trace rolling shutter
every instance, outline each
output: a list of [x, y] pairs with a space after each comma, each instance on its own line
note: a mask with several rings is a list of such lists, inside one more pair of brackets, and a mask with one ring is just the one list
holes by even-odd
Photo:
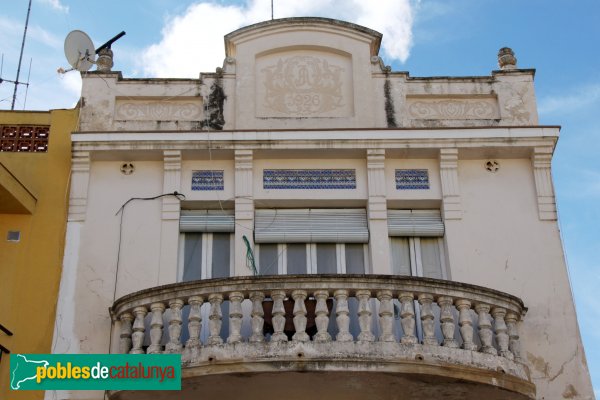
[[255, 243], [368, 243], [368, 229], [366, 209], [280, 209], [255, 210]]
[[225, 210], [181, 210], [180, 219], [180, 232], [234, 232], [235, 224], [233, 211]]
[[388, 232], [389, 236], [415, 237], [442, 237], [444, 234], [444, 225], [439, 210], [388, 210]]

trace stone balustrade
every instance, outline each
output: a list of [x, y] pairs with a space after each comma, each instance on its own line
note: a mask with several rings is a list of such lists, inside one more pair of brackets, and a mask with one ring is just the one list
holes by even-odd
[[121, 338], [113, 350], [123, 353], [182, 353], [183, 366], [188, 367], [228, 360], [265, 360], [278, 361], [302, 358], [303, 362], [313, 360], [366, 360], [373, 362], [419, 361], [433, 365], [458, 365], [507, 374], [526, 382], [530, 382], [527, 368], [522, 364], [518, 328], [526, 309], [520, 299], [499, 291], [463, 283], [425, 278], [369, 275], [295, 275], [288, 276], [235, 277], [173, 284], [140, 291], [117, 299], [111, 310], [114, 323], [114, 336]]

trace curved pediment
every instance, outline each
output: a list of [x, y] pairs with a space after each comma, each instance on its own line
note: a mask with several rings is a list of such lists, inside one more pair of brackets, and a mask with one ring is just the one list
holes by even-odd
[[[313, 32], [321, 38], [332, 37], [344, 37], [353, 39], [357, 41], [369, 44], [370, 50], [370, 56], [374, 56], [378, 55], [382, 34], [378, 32], [356, 24], [334, 19], [315, 17], [297, 17], [293, 18], [286, 18], [267, 21], [244, 27], [230, 33], [225, 36], [226, 57], [237, 57], [237, 47], [243, 44], [266, 38], [282, 38], [299, 33], [304, 34]], [[317, 44], [313, 42], [307, 42], [300, 38], [298, 45], [303, 44]]]
[[236, 98], [236, 127], [246, 129], [267, 126], [281, 128], [309, 127], [313, 121], [323, 124], [325, 120], [328, 127], [354, 127], [367, 125], [374, 113], [366, 107], [360, 107], [358, 93], [371, 93], [371, 59], [378, 53], [382, 35], [370, 29], [350, 23], [326, 18], [290, 18], [264, 22], [240, 29], [225, 36], [227, 59], [235, 62]]

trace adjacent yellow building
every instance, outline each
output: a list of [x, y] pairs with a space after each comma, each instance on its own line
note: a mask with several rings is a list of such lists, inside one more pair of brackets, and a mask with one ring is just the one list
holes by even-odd
[[55, 317], [55, 311], [61, 272], [68, 202], [69, 179], [71, 163], [71, 133], [77, 125], [79, 110], [53, 110], [49, 111], [0, 111], [0, 309], [0, 344], [3, 348], [0, 363], [0, 399], [33, 399], [43, 398], [43, 393], [10, 391], [9, 372], [9, 356], [6, 351], [13, 353], [50, 353]]

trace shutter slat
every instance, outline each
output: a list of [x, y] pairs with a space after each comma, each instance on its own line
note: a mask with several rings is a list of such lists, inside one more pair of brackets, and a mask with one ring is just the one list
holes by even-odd
[[180, 232], [225, 232], [227, 233], [234, 232], [235, 228], [235, 222], [233, 212], [228, 210], [182, 210], [180, 216]]
[[366, 210], [362, 209], [280, 209], [276, 210], [255, 210], [255, 243], [368, 243], [368, 228]]
[[388, 210], [388, 232], [389, 236], [416, 237], [442, 237], [444, 234], [444, 225], [439, 210]]

